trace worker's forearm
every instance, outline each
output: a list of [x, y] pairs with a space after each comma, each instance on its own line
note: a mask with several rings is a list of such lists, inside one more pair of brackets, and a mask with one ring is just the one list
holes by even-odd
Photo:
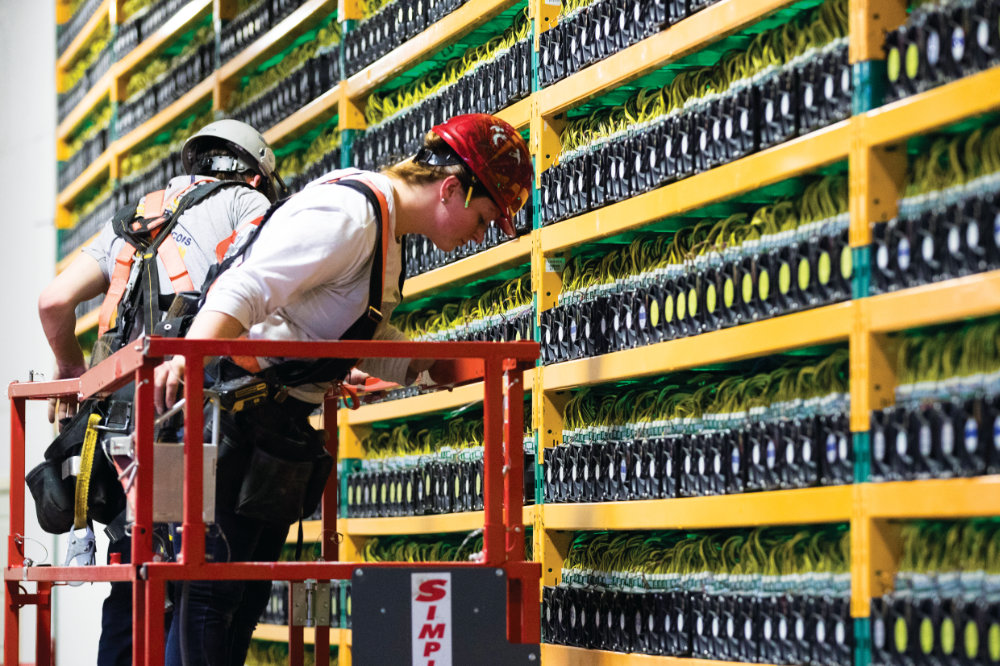
[[203, 310], [195, 318], [186, 336], [191, 339], [206, 339], [215, 338], [230, 339], [237, 338], [245, 332], [243, 325], [236, 318], [221, 312], [209, 310]]
[[85, 367], [84, 354], [75, 334], [76, 322], [75, 306], [71, 303], [45, 302], [39, 304], [39, 315], [43, 330], [55, 358], [59, 375], [65, 377], [78, 375]]

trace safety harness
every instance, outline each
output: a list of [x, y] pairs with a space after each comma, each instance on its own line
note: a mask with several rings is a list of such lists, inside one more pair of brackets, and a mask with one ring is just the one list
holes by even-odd
[[[112, 228], [125, 242], [115, 260], [109, 287], [99, 314], [99, 339], [95, 349], [95, 359], [116, 351], [128, 342], [141, 312], [148, 329], [160, 320], [162, 310], [157, 256], [162, 262], [175, 293], [195, 289], [171, 232], [186, 210], [226, 187], [250, 187], [242, 182], [201, 179], [193, 182], [168, 201], [164, 189], [149, 193], [135, 206], [124, 206], [112, 218]], [[28, 474], [35, 481], [32, 490], [40, 516], [44, 516], [43, 528], [54, 533], [85, 529], [92, 518], [109, 525], [124, 507], [124, 496], [109, 463], [97, 450], [99, 431], [128, 432], [131, 408], [131, 387], [126, 387], [105, 400], [90, 400], [81, 405], [78, 414], [46, 450], [44, 463]]]
[[[119, 209], [112, 220], [113, 230], [126, 241], [115, 259], [109, 287], [100, 310], [98, 321], [98, 336], [102, 336], [117, 324], [117, 345], [126, 343], [137, 315], [141, 311], [149, 328], [159, 321], [162, 310], [160, 300], [157, 255], [162, 262], [175, 294], [195, 289], [171, 232], [185, 211], [221, 189], [228, 187], [251, 187], [243, 182], [201, 179], [193, 182], [170, 201], [165, 201], [165, 190], [148, 193], [133, 210], [129, 205]], [[141, 289], [135, 291], [137, 283]]]
[[[373, 338], [377, 327], [384, 317], [381, 311], [385, 267], [387, 260], [390, 235], [388, 202], [383, 192], [363, 176], [348, 176], [323, 182], [318, 185], [335, 185], [347, 187], [365, 196], [374, 211], [376, 219], [376, 238], [369, 284], [368, 304], [365, 311], [340, 337], [344, 340], [369, 340]], [[323, 383], [343, 379], [358, 360], [337, 358], [326, 359], [286, 360], [262, 369], [256, 357], [234, 357], [232, 361], [248, 372], [257, 375], [275, 387], [293, 387], [313, 383]], [[251, 228], [245, 242], [210, 271], [202, 290], [202, 303], [215, 280], [245, 254], [258, 237], [265, 224], [288, 199], [284, 199], [274, 203], [263, 216], [247, 223]], [[225, 255], [236, 237], [247, 233], [246, 229], [238, 229], [231, 238], [221, 242], [216, 254]]]

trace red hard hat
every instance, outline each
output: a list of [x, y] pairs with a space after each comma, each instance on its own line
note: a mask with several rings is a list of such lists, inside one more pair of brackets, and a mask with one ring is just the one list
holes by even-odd
[[524, 140], [510, 124], [494, 116], [486, 114], [467, 114], [454, 117], [442, 124], [433, 127], [432, 131], [442, 138], [466, 164], [488, 191], [501, 212], [501, 218], [495, 221], [508, 236], [516, 237], [512, 220], [514, 216], [527, 202], [532, 188], [533, 170], [530, 153]]

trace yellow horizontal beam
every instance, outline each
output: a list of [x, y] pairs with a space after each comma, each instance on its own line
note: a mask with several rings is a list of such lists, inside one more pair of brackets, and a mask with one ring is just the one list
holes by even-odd
[[[364, 425], [439, 411], [452, 409], [483, 401], [484, 389], [482, 382], [476, 382], [449, 389], [444, 389], [407, 398], [364, 405], [355, 410], [341, 410], [341, 422], [349, 426]], [[524, 389], [529, 392], [534, 384], [534, 373], [537, 369], [529, 369], [524, 372]]]
[[1000, 474], [982, 477], [955, 479], [941, 479], [861, 484], [863, 512], [870, 518], [927, 519], [946, 519], [996, 516], [1000, 515]]
[[662, 31], [585, 69], [537, 92], [541, 116], [550, 116], [574, 107], [605, 91], [613, 89], [653, 71], [670, 61], [697, 50], [725, 36], [759, 20], [768, 14], [789, 4], [791, 0], [758, 0], [751, 2], [740, 0], [722, 0]]
[[612, 528], [623, 530], [685, 529], [710, 529], [747, 526], [792, 525], [818, 523], [845, 522], [850, 520], [853, 504], [852, 490], [850, 485], [702, 497], [587, 504], [542, 504], [542, 523], [547, 530], [600, 530]]
[[366, 95], [380, 85], [388, 81], [422, 59], [431, 55], [449, 43], [458, 39], [513, 5], [515, 0], [471, 0], [367, 67], [349, 78], [346, 83], [346, 91], [348, 98], [355, 99]]
[[861, 301], [862, 307], [866, 308], [871, 330], [875, 332], [889, 332], [990, 315], [1000, 312], [1000, 270], [972, 275], [867, 298]]
[[541, 245], [543, 253], [548, 254], [571, 248], [579, 244], [628, 231], [669, 216], [685, 212], [808, 172], [847, 158], [851, 139], [850, 121], [843, 121], [782, 144], [643, 194], [541, 229]]
[[631, 654], [588, 649], [543, 643], [541, 647], [541, 662], [547, 666], [707, 666], [745, 666], [740, 663], [692, 658], [670, 657], [639, 654]]
[[339, 82], [317, 98], [299, 109], [271, 128], [264, 132], [265, 139], [269, 144], [274, 145], [285, 139], [290, 137], [316, 123], [326, 119], [327, 114], [331, 117], [337, 114], [338, 106], [342, 96], [342, 90]]
[[75, 330], [75, 335], [78, 336], [82, 335], [92, 329], [96, 328], [98, 324], [98, 319], [100, 307], [93, 309], [77, 319]]
[[311, 28], [313, 24], [337, 9], [337, 0], [308, 0], [270, 30], [241, 51], [218, 70], [220, 81], [226, 81], [239, 75], [287, 46], [303, 32]]
[[696, 368], [707, 365], [730, 362], [781, 352], [787, 350], [847, 340], [854, 320], [854, 304], [846, 302], [782, 316], [758, 322], [590, 358], [575, 360], [544, 367], [541, 371], [544, 390], [556, 390]]
[[[341, 519], [338, 523], [344, 533], [353, 537], [412, 534], [430, 534], [456, 532], [467, 532], [482, 528], [484, 523], [484, 511], [417, 516], [378, 518], [351, 518]], [[528, 525], [534, 524], [535, 506], [526, 506], [523, 512], [523, 524]]]
[[114, 64], [84, 96], [79, 103], [75, 106], [61, 123], [56, 127], [56, 136], [58, 140], [65, 140], [81, 121], [96, 107], [100, 100], [110, 95], [112, 81], [115, 71]]
[[[276, 642], [289, 642], [289, 627], [285, 625], [258, 624], [252, 636], [255, 639]], [[303, 627], [303, 640], [305, 644], [315, 645], [315, 627]], [[338, 630], [331, 628], [331, 639], [335, 638]]]
[[93, 162], [71, 183], [58, 194], [57, 199], [57, 206], [68, 207], [82, 192], [102, 175], [110, 170], [111, 159], [113, 154], [111, 150], [105, 150], [98, 159]]
[[[314, 543], [319, 542], [322, 536], [322, 520], [306, 520], [302, 522], [303, 530], [302, 543]], [[297, 543], [298, 537], [297, 531], [289, 531], [286, 541], [288, 543]]]
[[356, 410], [347, 410], [347, 423], [352, 426], [380, 422], [448, 409], [453, 409], [464, 405], [483, 401], [484, 390], [482, 381], [449, 389], [402, 399], [364, 405]]
[[215, 83], [216, 74], [213, 73], [164, 109], [142, 124], [114, 142], [112, 149], [117, 156], [122, 157], [144, 141], [161, 131], [205, 98], [211, 96]]
[[867, 145], [879, 145], [891, 143], [938, 129], [971, 117], [1000, 109], [1000, 95], [995, 94], [1000, 87], [1000, 65], [987, 70], [903, 99], [868, 112], [858, 118], [860, 124], [860, 135]]
[[116, 78], [127, 74], [194, 21], [212, 8], [213, 0], [192, 0], [179, 10], [152, 35], [144, 40], [130, 52], [121, 59], [113, 69], [116, 73]]
[[102, 20], [110, 20], [110, 14], [109, 10], [110, 0], [103, 0], [79, 32], [56, 62], [56, 67], [57, 71], [65, 71], [79, 54], [83, 47], [90, 39], [100, 24]]
[[530, 258], [531, 248], [531, 235], [524, 235], [515, 240], [503, 243], [488, 250], [416, 276], [407, 279], [403, 286], [403, 297], [409, 299], [426, 296], [460, 282], [468, 282], [487, 274], [528, 262]]
[[495, 115], [506, 121], [516, 129], [520, 130], [525, 128], [529, 125], [531, 112], [532, 98], [529, 96], [498, 112]]

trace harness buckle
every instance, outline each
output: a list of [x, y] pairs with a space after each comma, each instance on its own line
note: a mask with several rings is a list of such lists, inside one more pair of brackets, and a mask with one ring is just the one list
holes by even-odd
[[379, 309], [369, 305], [367, 314], [368, 318], [376, 322], [380, 324], [383, 319], [383, 315]]

